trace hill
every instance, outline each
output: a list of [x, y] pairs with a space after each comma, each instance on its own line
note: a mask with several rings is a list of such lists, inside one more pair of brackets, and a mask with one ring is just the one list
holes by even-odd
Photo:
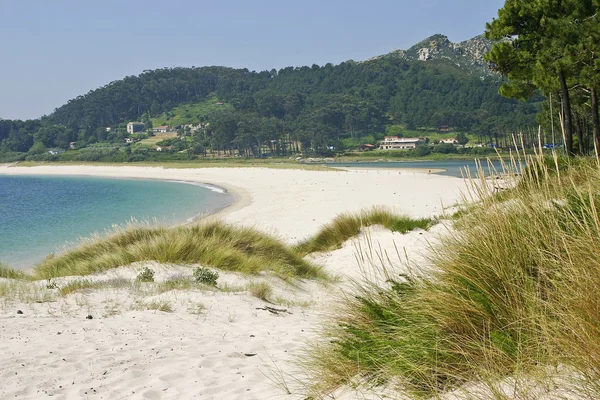
[[0, 152], [5, 160], [21, 156], [26, 152], [40, 153], [49, 148], [69, 148], [72, 141], [78, 149], [99, 142], [123, 143], [126, 136], [125, 123], [140, 120], [147, 124], [196, 125], [203, 121], [203, 129], [197, 133], [191, 132], [176, 148], [192, 155], [205, 154], [207, 150], [242, 155], [259, 155], [266, 152], [283, 155], [301, 150], [316, 153], [326, 153], [365, 141], [375, 141], [387, 133], [401, 133], [406, 130], [423, 129], [437, 130], [441, 126], [448, 126], [457, 131], [469, 132], [496, 142], [499, 135], [533, 126], [540, 102], [524, 103], [498, 96], [499, 77], [483, 72], [482, 55], [488, 43], [480, 37], [458, 44], [452, 44], [445, 36], [436, 35], [402, 52], [398, 51], [362, 62], [349, 61], [336, 65], [294, 67], [258, 72], [224, 67], [170, 68], [148, 71], [113, 82], [79, 97], [56, 109], [50, 116], [34, 121], [0, 121]]

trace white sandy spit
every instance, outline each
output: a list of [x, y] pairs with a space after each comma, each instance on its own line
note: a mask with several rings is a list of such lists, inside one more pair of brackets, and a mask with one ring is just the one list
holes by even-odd
[[[304, 282], [294, 285], [266, 276], [249, 277], [231, 273], [221, 273], [218, 286], [226, 290], [158, 290], [159, 283], [175, 276], [190, 276], [194, 267], [148, 263], [126, 266], [86, 278], [92, 281], [112, 281], [112, 287], [79, 292], [61, 297], [44, 282], [12, 289], [11, 296], [0, 298], [0, 398], [117, 399], [257, 399], [302, 398], [296, 381], [301, 378], [293, 361], [302, 354], [305, 344], [315, 338], [333, 303], [349, 287], [348, 280], [360, 278], [361, 270], [356, 257], [357, 249], [374, 248], [389, 252], [392, 259], [397, 260], [395, 246], [415, 265], [422, 265], [429, 245], [445, 228], [439, 225], [429, 232], [417, 231], [402, 235], [374, 227], [336, 251], [310, 256], [328, 272], [342, 278], [326, 287], [318, 283]], [[29, 168], [0, 166], [0, 174], [78, 175], [194, 181], [225, 187], [239, 198], [237, 203], [220, 214], [228, 223], [252, 226], [275, 235], [292, 244], [315, 233], [339, 213], [359, 210], [375, 205], [385, 205], [397, 212], [416, 217], [440, 215], [459, 200], [464, 184], [460, 178], [393, 170], [317, 171], [253, 168], [166, 169], [155, 167], [46, 166]], [[252, 297], [247, 284], [266, 280], [274, 289], [271, 303]], [[133, 285], [134, 277], [146, 266], [154, 270], [156, 283]], [[78, 278], [68, 277], [53, 281], [58, 287]], [[346, 393], [344, 398], [362, 398], [359, 394]], [[156, 305], [165, 305], [165, 311], [155, 310]]]

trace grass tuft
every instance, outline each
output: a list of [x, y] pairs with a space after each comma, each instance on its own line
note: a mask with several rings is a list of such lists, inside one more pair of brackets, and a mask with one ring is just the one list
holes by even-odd
[[79, 279], [70, 282], [60, 288], [58, 292], [61, 296], [66, 296], [74, 292], [80, 291], [88, 289], [95, 289], [99, 288], [103, 286], [101, 282], [93, 282], [89, 280], [85, 279]]
[[266, 282], [263, 281], [259, 282], [252, 282], [248, 285], [248, 289], [251, 295], [259, 299], [264, 301], [269, 302], [273, 295], [273, 290], [271, 285]]
[[42, 279], [73, 275], [87, 275], [100, 272], [141, 261], [157, 261], [163, 263], [188, 264], [200, 264], [223, 270], [254, 274], [265, 271], [284, 279], [297, 278], [328, 279], [321, 268], [307, 261], [280, 241], [270, 236], [250, 228], [235, 228], [220, 222], [208, 222], [198, 224], [181, 226], [173, 228], [134, 226], [116, 232], [104, 238], [86, 241], [76, 248], [56, 257], [44, 261], [35, 268], [35, 275]]
[[170, 313], [175, 311], [172, 305], [169, 301], [164, 301], [154, 300], [149, 302], [139, 301], [133, 304], [131, 308], [135, 310], [151, 310], [165, 312]]
[[0, 278], [14, 279], [27, 280], [31, 280], [32, 278], [31, 276], [22, 271], [11, 268], [1, 263], [0, 264]]
[[298, 253], [304, 255], [316, 252], [330, 251], [339, 248], [343, 243], [359, 234], [362, 228], [374, 225], [380, 225], [388, 229], [396, 232], [405, 233], [417, 229], [429, 229], [433, 221], [427, 218], [415, 219], [406, 216], [396, 215], [384, 207], [374, 207], [354, 214], [350, 213], [340, 214], [330, 223], [321, 228], [317, 235], [298, 244], [295, 248]]

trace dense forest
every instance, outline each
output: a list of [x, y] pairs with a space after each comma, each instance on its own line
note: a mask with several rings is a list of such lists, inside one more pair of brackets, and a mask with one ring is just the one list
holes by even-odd
[[178, 68], [152, 70], [114, 82], [71, 100], [48, 116], [32, 121], [0, 120], [0, 159], [7, 161], [39, 156], [51, 148], [67, 149], [72, 141], [80, 148], [106, 143], [122, 143], [127, 136], [124, 127], [127, 122], [140, 120], [151, 127], [151, 119], [169, 112], [178, 105], [206, 101], [209, 97], [229, 106], [206, 113], [190, 116], [193, 123], [202, 123], [205, 128], [193, 135], [182, 132], [177, 149], [187, 150], [187, 156], [205, 155], [209, 150], [253, 157], [265, 153], [284, 155], [300, 151], [313, 154], [324, 154], [369, 142], [375, 142], [386, 134], [450, 126], [454, 131], [468, 132], [487, 138], [486, 142], [497, 142], [499, 135], [530, 129], [536, 125], [535, 118], [540, 109], [541, 97], [525, 102], [505, 98], [499, 95], [500, 78], [474, 76], [443, 60], [423, 62], [404, 59], [390, 55], [363, 62], [348, 61], [337, 65], [294, 67], [260, 72], [222, 67]]

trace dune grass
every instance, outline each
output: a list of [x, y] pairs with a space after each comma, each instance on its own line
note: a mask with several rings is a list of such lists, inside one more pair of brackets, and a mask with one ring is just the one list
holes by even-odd
[[[600, 398], [600, 260], [600, 167], [593, 161], [567, 162], [557, 159], [532, 158], [518, 181], [507, 182], [507, 189], [498, 194], [486, 180], [473, 185], [472, 199], [477, 201], [456, 223], [454, 232], [443, 238], [441, 244], [432, 249], [431, 262], [435, 268], [429, 275], [417, 277], [391, 275], [389, 266], [379, 266], [390, 274], [385, 286], [366, 282], [359, 285], [355, 294], [345, 299], [323, 335], [327, 340], [314, 346], [305, 365], [311, 377], [307, 393], [318, 398], [340, 385], [351, 383], [358, 377], [377, 383], [392, 382], [416, 398], [438, 397], [449, 391], [479, 385], [485, 389], [479, 394], [469, 393], [469, 398], [515, 398], [534, 398], [538, 395], [527, 395], [527, 384], [551, 387], [557, 365], [570, 372], [569, 379], [562, 380], [561, 390], [589, 398]], [[503, 388], [510, 377], [514, 386], [510, 397]], [[549, 397], [562, 398], [557, 392]]]
[[306, 278], [327, 279], [326, 274], [317, 266], [305, 260], [280, 241], [270, 236], [250, 228], [235, 228], [220, 222], [207, 222], [198, 224], [181, 226], [172, 228], [160, 227], [132, 226], [116, 232], [104, 238], [89, 239], [76, 248], [54, 258], [46, 260], [34, 268], [34, 274], [39, 280], [71, 275], [87, 275], [130, 264], [134, 262], [154, 260], [163, 263], [186, 264], [200, 264], [224, 270], [253, 274], [267, 272], [284, 279], [297, 278]]
[[15, 279], [26, 280], [30, 280], [31, 276], [24, 272], [19, 270], [16, 270], [5, 265], [1, 263], [0, 264], [0, 278]]
[[374, 225], [380, 225], [392, 231], [406, 233], [418, 228], [427, 230], [433, 222], [432, 220], [427, 218], [417, 219], [413, 219], [409, 217], [395, 214], [386, 208], [381, 206], [377, 206], [357, 213], [344, 213], [335, 217], [332, 222], [326, 225], [314, 236], [302, 242], [295, 246], [296, 251], [300, 254], [305, 255], [310, 253], [328, 251], [339, 248], [347, 240], [358, 235], [362, 228]]
[[248, 289], [251, 295], [263, 301], [270, 302], [273, 295], [273, 288], [269, 283], [262, 281], [258, 282], [252, 282], [248, 285]]

